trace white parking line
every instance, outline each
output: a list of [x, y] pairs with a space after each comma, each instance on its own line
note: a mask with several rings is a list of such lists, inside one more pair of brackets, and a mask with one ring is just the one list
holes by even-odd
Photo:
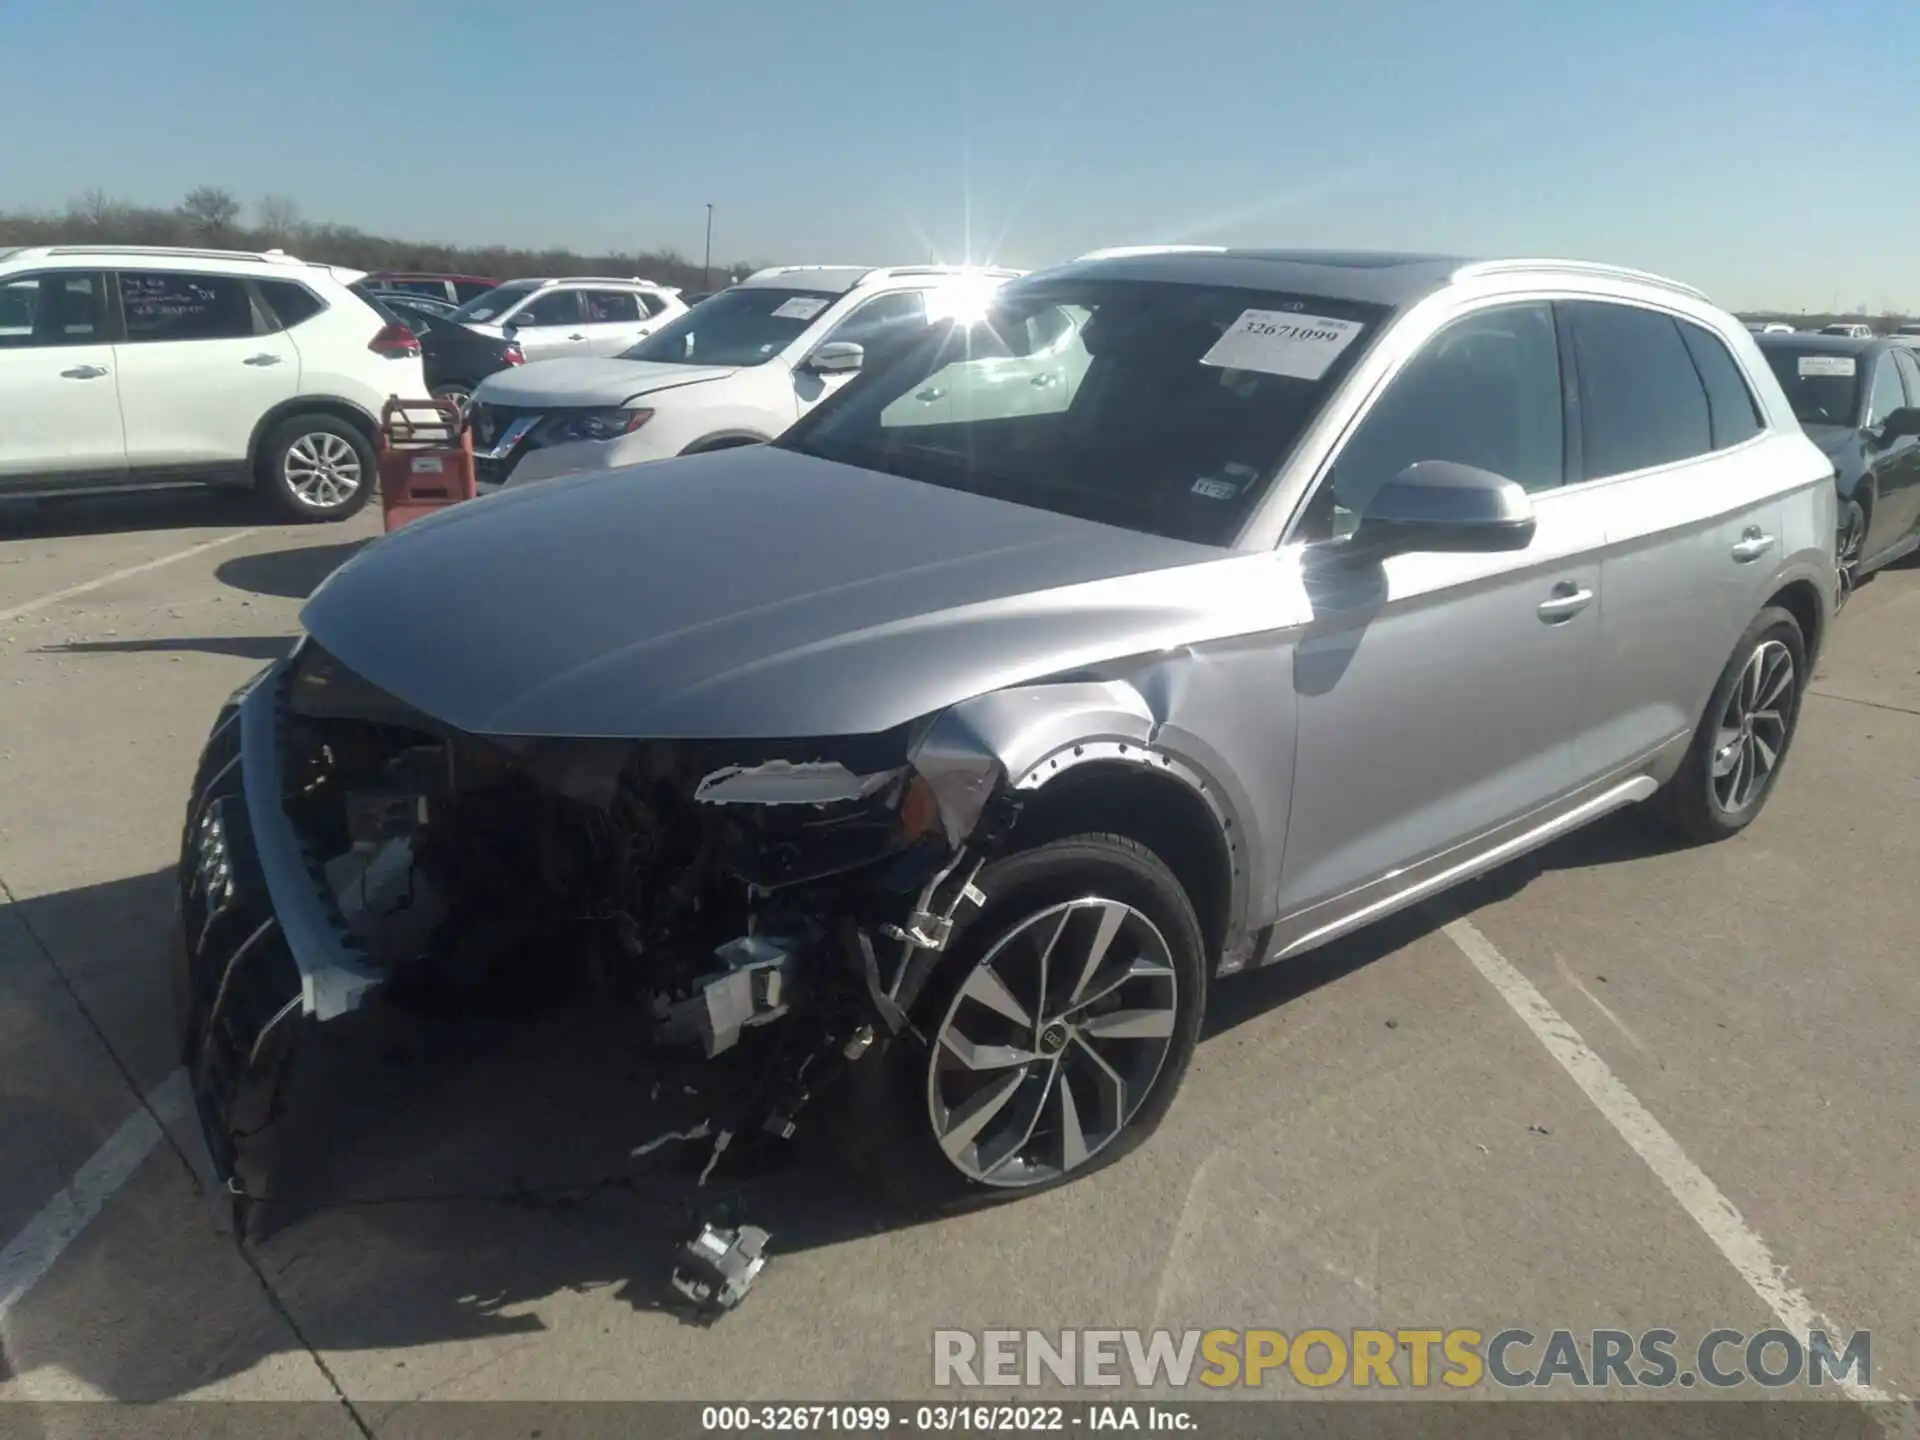
[[190, 1108], [191, 1098], [185, 1069], [177, 1069], [149, 1094], [147, 1103], [121, 1124], [62, 1190], [0, 1251], [0, 1325], [11, 1310], [51, 1268], [60, 1255], [134, 1173], [163, 1138], [162, 1124], [182, 1118]]
[[[1819, 1314], [1799, 1289], [1788, 1282], [1763, 1238], [1749, 1227], [1738, 1210], [1534, 985], [1466, 919], [1456, 917], [1442, 926], [1445, 933], [1504, 999], [1607, 1120], [1657, 1176], [1785, 1329], [1801, 1337], [1818, 1328], [1838, 1338], [1848, 1332]], [[1840, 1376], [1838, 1384], [1851, 1399], [1887, 1405], [1896, 1398], [1877, 1387]], [[1906, 1429], [1887, 1429], [1890, 1435], [1911, 1433]]]
[[106, 586], [135, 575], [151, 571], [234, 542], [257, 533], [256, 529], [244, 529], [161, 557], [118, 570], [96, 579], [69, 587], [4, 610], [0, 610], [0, 623], [11, 621], [65, 600]]

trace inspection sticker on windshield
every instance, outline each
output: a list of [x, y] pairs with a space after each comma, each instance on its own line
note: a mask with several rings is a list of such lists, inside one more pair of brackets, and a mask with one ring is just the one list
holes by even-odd
[[1857, 365], [1855, 357], [1847, 356], [1801, 356], [1797, 363], [1797, 374], [1801, 377], [1852, 377], [1856, 375]]
[[1361, 322], [1292, 312], [1248, 309], [1199, 361], [1203, 364], [1226, 369], [1247, 370], [1306, 380], [1318, 380], [1362, 329]]
[[824, 299], [812, 297], [794, 297], [785, 301], [772, 312], [772, 318], [787, 318], [805, 321], [813, 319], [825, 308], [828, 302]]

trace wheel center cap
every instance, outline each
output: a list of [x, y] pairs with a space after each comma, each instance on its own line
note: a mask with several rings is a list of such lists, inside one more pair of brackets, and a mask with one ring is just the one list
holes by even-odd
[[1043, 1028], [1039, 1037], [1039, 1048], [1043, 1054], [1054, 1055], [1063, 1050], [1069, 1037], [1069, 1030], [1063, 1023], [1054, 1022]]

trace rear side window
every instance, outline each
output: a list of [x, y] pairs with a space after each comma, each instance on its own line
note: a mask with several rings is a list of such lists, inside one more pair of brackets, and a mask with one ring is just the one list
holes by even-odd
[[255, 333], [255, 316], [246, 283], [237, 277], [212, 274], [139, 271], [120, 273], [119, 282], [127, 340], [135, 343], [209, 340], [247, 337]]
[[58, 272], [0, 281], [0, 348], [49, 348], [96, 343], [101, 337], [102, 278], [95, 272]]
[[1585, 479], [1597, 479], [1672, 463], [1708, 453], [1714, 447], [1707, 393], [1676, 321], [1658, 312], [1608, 302], [1578, 301], [1559, 306], [1568, 326], [1578, 377]]
[[282, 280], [262, 280], [256, 282], [268, 308], [271, 318], [279, 329], [290, 329], [320, 313], [326, 308], [325, 303], [304, 286], [294, 281]]
[[1723, 449], [1751, 438], [1763, 428], [1755, 401], [1738, 365], [1722, 341], [1703, 328], [1687, 322], [1676, 322], [1706, 391], [1709, 405], [1712, 442], [1715, 449]]
[[590, 290], [583, 292], [588, 323], [609, 323], [638, 322], [642, 316], [639, 302], [634, 292]]

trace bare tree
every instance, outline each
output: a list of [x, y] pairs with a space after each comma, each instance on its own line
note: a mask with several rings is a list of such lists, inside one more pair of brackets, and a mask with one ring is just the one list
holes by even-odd
[[278, 243], [293, 236], [299, 224], [298, 206], [293, 199], [284, 195], [266, 195], [259, 201], [256, 208], [258, 229], [266, 237]]
[[227, 190], [214, 186], [200, 186], [189, 192], [184, 198], [179, 208], [183, 217], [206, 237], [216, 238], [225, 234], [233, 228], [241, 213], [240, 203]]
[[106, 230], [125, 213], [126, 207], [100, 187], [91, 187], [69, 202], [69, 214], [88, 228], [98, 231]]

